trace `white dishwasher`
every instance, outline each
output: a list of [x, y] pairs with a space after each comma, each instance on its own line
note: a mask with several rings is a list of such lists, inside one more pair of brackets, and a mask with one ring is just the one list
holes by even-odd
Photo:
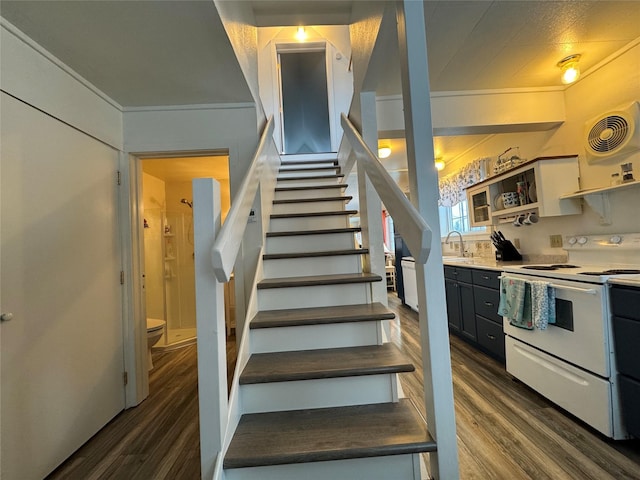
[[418, 310], [417, 285], [415, 265], [415, 261], [413, 257], [403, 257], [401, 261], [404, 289], [404, 299], [406, 304], [411, 308], [417, 312]]

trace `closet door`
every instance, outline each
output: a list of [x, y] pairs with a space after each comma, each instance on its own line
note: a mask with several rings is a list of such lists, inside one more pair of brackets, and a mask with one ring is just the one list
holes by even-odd
[[1, 477], [9, 479], [42, 479], [124, 408], [122, 299], [120, 282], [121, 258], [118, 229], [116, 175], [118, 155], [112, 148], [2, 93], [1, 152], [1, 233], [0, 272], [2, 313], [13, 313], [13, 319], [2, 322], [0, 329], [1, 355]]

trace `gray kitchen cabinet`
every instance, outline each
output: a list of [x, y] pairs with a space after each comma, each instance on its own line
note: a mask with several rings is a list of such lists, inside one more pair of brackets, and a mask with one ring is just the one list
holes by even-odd
[[477, 331], [477, 343], [488, 353], [501, 361], [505, 361], [505, 343], [502, 322], [502, 317], [497, 313], [499, 304], [500, 292], [499, 293], [500, 283], [499, 277], [500, 272], [490, 270], [474, 269], [472, 273]]
[[640, 344], [640, 289], [628, 286], [613, 285], [610, 291], [613, 321], [614, 340], [618, 373], [618, 379], [623, 421], [628, 432], [636, 438], [640, 438], [640, 393], [640, 357], [637, 352]]
[[460, 336], [482, 351], [503, 362], [505, 358], [505, 344], [501, 318], [497, 313], [499, 301], [499, 271], [444, 265], [446, 299], [450, 331]]
[[476, 326], [472, 280], [472, 274], [471, 269], [458, 267], [444, 266], [445, 289], [448, 312], [449, 324], [452, 330], [467, 339], [473, 341], [477, 340]]

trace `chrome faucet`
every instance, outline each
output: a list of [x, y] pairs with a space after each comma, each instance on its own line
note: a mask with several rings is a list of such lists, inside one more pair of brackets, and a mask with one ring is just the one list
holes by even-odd
[[466, 256], [465, 252], [463, 239], [462, 234], [458, 231], [454, 230], [449, 232], [444, 242], [450, 245], [449, 240], [452, 234], [456, 234], [459, 236], [460, 248], [460, 253], [462, 257]]

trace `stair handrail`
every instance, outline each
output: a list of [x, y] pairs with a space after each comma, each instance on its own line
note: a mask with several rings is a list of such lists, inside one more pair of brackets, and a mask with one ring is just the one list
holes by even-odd
[[271, 115], [266, 124], [249, 168], [239, 189], [233, 200], [230, 210], [211, 250], [211, 258], [216, 278], [221, 282], [228, 282], [230, 278], [242, 241], [257, 190], [260, 184], [261, 172], [265, 157], [263, 154], [272, 138], [274, 127], [273, 116]]
[[360, 134], [344, 113], [341, 116], [341, 123], [344, 132], [358, 160], [362, 162], [367, 175], [383, 203], [394, 220], [394, 224], [402, 235], [416, 261], [423, 264], [428, 260], [432, 238], [432, 232], [427, 223], [386, 170], [377, 157], [366, 144]]

